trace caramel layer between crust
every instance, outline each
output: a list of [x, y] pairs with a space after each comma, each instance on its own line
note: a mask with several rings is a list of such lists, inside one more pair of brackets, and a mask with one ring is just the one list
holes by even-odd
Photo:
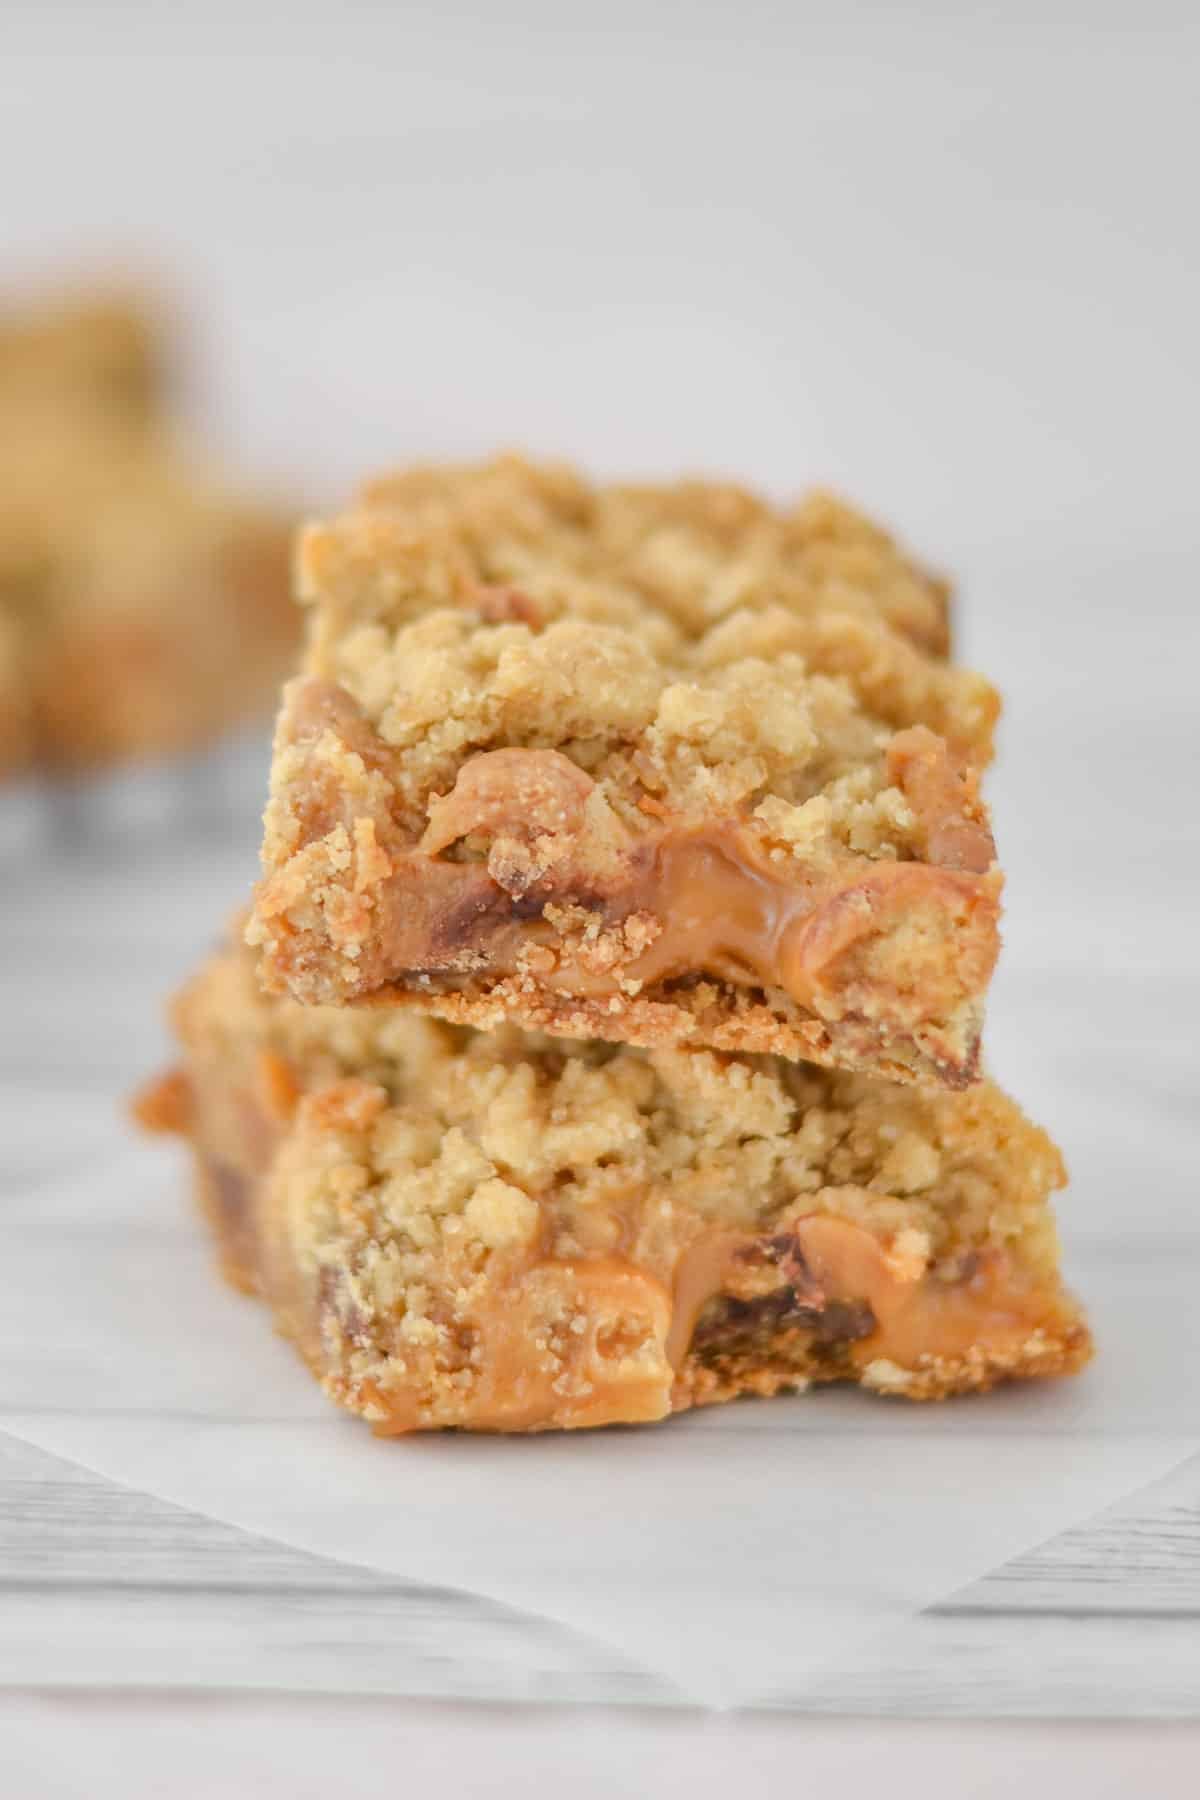
[[[919, 823], [929, 860], [876, 859], [822, 849], [808, 858], [771, 844], [758, 821], [734, 818], [705, 825], [670, 820], [647, 796], [642, 830], [620, 821], [586, 772], [556, 750], [511, 748], [481, 754], [464, 763], [452, 792], [431, 801], [425, 832], [417, 844], [385, 810], [344, 811], [315, 775], [302, 816], [303, 849], [260, 887], [252, 941], [266, 945], [265, 979], [310, 1001], [389, 999], [483, 1026], [505, 1016], [539, 1029], [650, 1045], [691, 1039], [961, 1085], [977, 1077], [982, 1000], [997, 955], [1000, 876], [974, 783], [957, 769], [940, 739], [919, 727], [894, 736], [888, 758], [896, 790]], [[334, 736], [366, 770], [389, 759], [343, 693], [308, 681], [293, 709], [299, 753]]]
[[[765, 1035], [776, 1052], [786, 1044], [807, 1057], [908, 1075], [931, 1069], [949, 1085], [962, 1085], [978, 1074], [979, 993], [985, 988], [997, 950], [998, 878], [906, 864], [851, 865], [779, 877], [743, 831], [734, 825], [722, 831], [658, 836], [637, 850], [630, 881], [605, 897], [545, 899], [532, 919], [512, 918], [513, 902], [478, 865], [439, 865], [429, 933], [421, 931], [416, 895], [430, 871], [404, 868], [376, 901], [387, 961], [403, 972], [386, 993], [473, 1022], [472, 1002], [547, 1028], [586, 1025], [585, 1034], [649, 1044], [701, 1036], [721, 1047], [758, 1048]], [[779, 1014], [771, 1027], [760, 1015]]]

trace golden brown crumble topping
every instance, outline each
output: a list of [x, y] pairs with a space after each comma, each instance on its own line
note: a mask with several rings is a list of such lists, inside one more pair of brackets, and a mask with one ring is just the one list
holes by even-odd
[[949, 645], [949, 585], [911, 560], [880, 527], [829, 493], [817, 491], [782, 509], [731, 483], [698, 480], [594, 487], [564, 463], [535, 465], [511, 453], [478, 465], [417, 466], [366, 482], [359, 497], [366, 514], [400, 513], [433, 532], [446, 530], [465, 547], [483, 591], [477, 607], [497, 618], [525, 616], [526, 624], [575, 612], [598, 621], [640, 626], [649, 607], [686, 636], [700, 637], [721, 619], [742, 609], [757, 611], [778, 606], [799, 616], [839, 611], [882, 619], [918, 646], [943, 656]]

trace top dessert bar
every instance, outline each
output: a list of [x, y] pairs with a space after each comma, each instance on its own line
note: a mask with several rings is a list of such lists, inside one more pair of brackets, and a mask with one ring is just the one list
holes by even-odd
[[959, 1086], [976, 1078], [983, 997], [996, 953], [1000, 878], [978, 784], [999, 702], [983, 678], [947, 663], [947, 592], [858, 514], [822, 494], [780, 511], [729, 485], [591, 488], [571, 471], [504, 458], [472, 469], [417, 470], [373, 482], [348, 514], [303, 533], [297, 561], [299, 596], [314, 609], [304, 674], [284, 691], [265, 826], [264, 872], [250, 929], [268, 988], [311, 1003], [400, 1000], [451, 1020], [491, 1028], [505, 1018], [555, 1034], [655, 1045], [684, 1040]]

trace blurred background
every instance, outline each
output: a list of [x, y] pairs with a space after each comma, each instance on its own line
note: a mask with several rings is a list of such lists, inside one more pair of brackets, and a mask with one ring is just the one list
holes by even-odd
[[510, 440], [578, 456], [601, 469], [717, 467], [784, 489], [820, 475], [894, 518], [914, 541], [982, 582], [985, 551], [1056, 547], [1073, 530], [1106, 568], [1114, 555], [1179, 542], [1192, 509], [1184, 383], [1195, 376], [1194, 15], [1184, 5], [795, 5], [776, 0], [688, 4], [404, 3], [154, 5], [143, 0], [10, 0], [5, 9], [5, 274], [138, 268], [190, 307], [207, 351], [209, 380], [196, 396], [246, 461], [324, 496], [389, 458], [481, 451]]

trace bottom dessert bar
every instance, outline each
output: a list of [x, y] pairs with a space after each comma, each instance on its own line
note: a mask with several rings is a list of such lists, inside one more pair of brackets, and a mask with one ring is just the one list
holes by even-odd
[[488, 1035], [390, 1010], [314, 1008], [261, 997], [245, 951], [217, 954], [174, 1003], [183, 1067], [151, 1086], [138, 1105], [144, 1124], [185, 1134], [195, 1151], [200, 1194], [228, 1279], [263, 1298], [329, 1394], [387, 1434], [434, 1427], [516, 1431], [655, 1420], [690, 1406], [845, 1379], [881, 1393], [928, 1399], [1081, 1368], [1092, 1348], [1082, 1312], [1059, 1283], [1057, 1234], [1047, 1197], [1065, 1178], [1053, 1143], [989, 1083], [960, 1094], [903, 1087], [774, 1059], [677, 1048], [657, 1051], [536, 1037], [509, 1027]]

